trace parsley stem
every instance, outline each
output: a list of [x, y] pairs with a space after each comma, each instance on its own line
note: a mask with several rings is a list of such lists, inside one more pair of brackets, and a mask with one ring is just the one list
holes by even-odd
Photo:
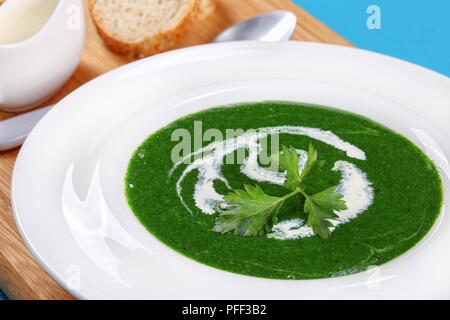
[[290, 193], [289, 193], [284, 196], [280, 198], [280, 201], [283, 201], [297, 194], [302, 193], [304, 192], [301, 189], [297, 188], [295, 190]]
[[309, 197], [303, 190], [298, 187], [295, 189], [299, 191], [298, 192], [302, 194], [305, 198], [308, 198]]

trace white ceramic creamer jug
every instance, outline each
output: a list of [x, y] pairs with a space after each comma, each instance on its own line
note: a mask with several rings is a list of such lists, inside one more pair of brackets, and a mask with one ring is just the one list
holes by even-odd
[[0, 110], [18, 112], [33, 108], [53, 95], [72, 74], [79, 64], [85, 40], [85, 26], [82, 0], [7, 0], [4, 4], [0, 6]]

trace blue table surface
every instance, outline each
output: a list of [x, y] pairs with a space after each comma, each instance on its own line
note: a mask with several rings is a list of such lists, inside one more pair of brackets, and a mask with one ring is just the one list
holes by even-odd
[[[430, 1], [422, 0], [293, 0], [293, 1], [358, 47], [396, 57], [426, 67], [450, 77], [450, 39], [449, 35], [450, 5], [450, 0], [434, 0]], [[367, 13], [367, 8], [372, 5], [377, 5], [380, 10], [381, 29], [368, 29], [366, 20], [372, 15]]]
[[[421, 0], [292, 0], [358, 47], [403, 59], [439, 72], [450, 77], [450, 42], [448, 22], [450, 18], [450, 0], [435, 0], [431, 1]], [[367, 20], [373, 13], [367, 13], [367, 8], [372, 5], [378, 5], [380, 12], [380, 29], [368, 29]], [[0, 291], [0, 300], [6, 299], [5, 295]]]

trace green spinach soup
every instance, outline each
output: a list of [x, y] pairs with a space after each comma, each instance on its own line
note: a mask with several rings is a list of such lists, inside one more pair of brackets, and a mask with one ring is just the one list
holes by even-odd
[[[152, 134], [136, 150], [129, 163], [125, 184], [125, 190], [129, 205], [135, 215], [148, 231], [172, 249], [201, 263], [227, 271], [253, 276], [276, 279], [315, 279], [347, 275], [365, 270], [370, 266], [383, 264], [407, 251], [426, 235], [439, 215], [443, 200], [442, 182], [434, 164], [419, 148], [407, 139], [382, 125], [359, 115], [323, 106], [290, 102], [260, 102], [238, 104], [208, 109], [181, 118]], [[251, 205], [259, 205], [264, 201], [273, 203], [264, 219], [242, 221], [232, 232], [217, 227], [217, 222], [224, 210], [231, 212], [227, 198], [241, 205], [237, 198], [255, 200]], [[328, 210], [328, 216], [318, 207], [316, 213], [326, 232], [317, 234], [311, 215], [314, 211], [308, 194], [321, 194], [326, 201], [316, 201], [323, 208], [333, 208], [326, 203], [334, 200], [339, 210]], [[274, 166], [274, 154], [286, 155], [290, 151], [292, 157]], [[309, 175], [308, 179], [291, 188], [294, 192], [287, 196], [293, 178], [300, 180]], [[240, 232], [254, 227], [255, 222], [262, 226], [254, 232]], [[299, 174], [283, 169], [293, 163]]]

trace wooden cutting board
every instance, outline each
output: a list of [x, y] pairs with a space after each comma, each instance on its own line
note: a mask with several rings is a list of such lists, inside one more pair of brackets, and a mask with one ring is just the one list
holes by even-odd
[[[71, 295], [59, 286], [40, 266], [35, 260], [24, 244], [17, 230], [10, 204], [10, 184], [13, 167], [19, 150], [17, 149], [7, 152], [0, 152], [0, 288], [12, 299], [74, 299]], [[343, 38], [289, 0], [217, 0], [216, 11], [204, 20], [196, 24], [176, 47], [185, 47], [209, 42], [222, 30], [233, 24], [253, 16], [263, 13], [281, 9], [290, 11], [297, 15], [299, 21], [292, 39], [299, 40], [330, 43], [351, 46], [349, 42]], [[85, 48], [80, 65], [74, 74], [52, 99], [46, 104], [54, 104], [71, 92], [88, 81], [110, 70], [125, 64], [131, 61], [109, 51], [104, 45], [97, 33], [85, 3], [86, 29], [86, 41]], [[15, 115], [0, 111], [0, 120], [6, 119]]]

